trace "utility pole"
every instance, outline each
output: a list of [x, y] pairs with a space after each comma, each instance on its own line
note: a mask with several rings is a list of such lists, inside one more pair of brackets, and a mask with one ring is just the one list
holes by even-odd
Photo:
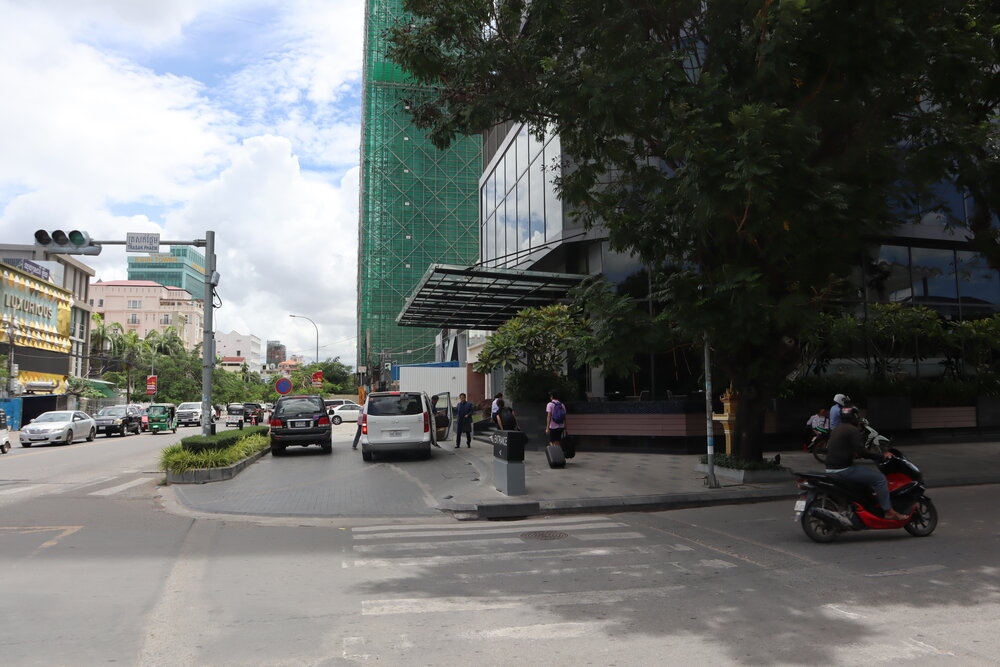
[[206, 259], [203, 327], [203, 360], [202, 383], [202, 435], [211, 435], [213, 428], [212, 418], [214, 414], [211, 402], [212, 381], [215, 362], [214, 335], [214, 289], [218, 282], [218, 275], [216, 270], [215, 241], [215, 231], [206, 231], [205, 248]]
[[709, 488], [719, 488], [719, 484], [716, 478], [714, 468], [714, 432], [712, 396], [712, 383], [710, 363], [710, 350], [707, 332], [704, 337], [704, 363], [705, 385], [706, 418], [707, 440], [707, 461], [708, 475], [707, 484]]

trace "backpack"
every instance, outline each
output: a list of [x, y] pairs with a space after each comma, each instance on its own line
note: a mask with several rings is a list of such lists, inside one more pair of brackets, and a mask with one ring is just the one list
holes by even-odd
[[565, 420], [566, 412], [565, 406], [559, 401], [557, 400], [553, 402], [554, 404], [551, 413], [551, 422], [558, 424], [563, 424]]

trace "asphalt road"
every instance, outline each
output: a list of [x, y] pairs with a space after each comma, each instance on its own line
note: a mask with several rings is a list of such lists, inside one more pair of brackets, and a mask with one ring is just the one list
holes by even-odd
[[[790, 502], [646, 513], [545, 518], [514, 522], [456, 522], [441, 516], [318, 519], [198, 516], [158, 496], [155, 475], [142, 476], [141, 472], [119, 472], [104, 481], [47, 483], [43, 471], [27, 482], [4, 482], [3, 491], [32, 483], [34, 489], [5, 494], [0, 533], [0, 654], [8, 665], [328, 665], [374, 663], [390, 665], [538, 664], [557, 665], [746, 664], [994, 664], [1000, 641], [994, 629], [1000, 608], [1000, 571], [994, 562], [1000, 546], [999, 485], [942, 489], [932, 492], [942, 519], [935, 535], [918, 540], [901, 531], [849, 534], [830, 546], [811, 543], [793, 522]], [[65, 470], [69, 457], [98, 462], [107, 453], [138, 461], [166, 442], [131, 437], [1, 459], [0, 465], [33, 462], [63, 481], [85, 473]], [[319, 467], [340, 457], [305, 454], [277, 461]], [[397, 487], [401, 478], [389, 476], [380, 481]]]

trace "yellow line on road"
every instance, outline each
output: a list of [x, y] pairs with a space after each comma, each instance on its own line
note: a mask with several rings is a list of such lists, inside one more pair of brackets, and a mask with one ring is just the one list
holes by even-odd
[[42, 549], [54, 546], [63, 538], [73, 534], [83, 528], [83, 526], [18, 526], [6, 527], [0, 526], [0, 531], [11, 531], [20, 534], [31, 534], [56, 531], [59, 531], [60, 534], [40, 545], [36, 551]]

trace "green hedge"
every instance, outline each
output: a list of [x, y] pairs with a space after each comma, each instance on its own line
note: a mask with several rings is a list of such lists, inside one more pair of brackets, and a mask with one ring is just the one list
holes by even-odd
[[236, 431], [239, 435], [237, 440], [224, 448], [206, 448], [199, 451], [186, 450], [180, 442], [162, 450], [160, 460], [160, 470], [177, 473], [192, 469], [217, 468], [229, 466], [239, 462], [269, 447], [269, 439], [264, 433], [256, 432], [248, 434], [249, 428], [242, 431]]
[[185, 437], [180, 442], [181, 447], [186, 451], [195, 453], [208, 450], [217, 450], [224, 449], [251, 435], [266, 435], [269, 430], [266, 426], [249, 426], [241, 430], [237, 429], [217, 432], [216, 434], [207, 436], [200, 435]]

